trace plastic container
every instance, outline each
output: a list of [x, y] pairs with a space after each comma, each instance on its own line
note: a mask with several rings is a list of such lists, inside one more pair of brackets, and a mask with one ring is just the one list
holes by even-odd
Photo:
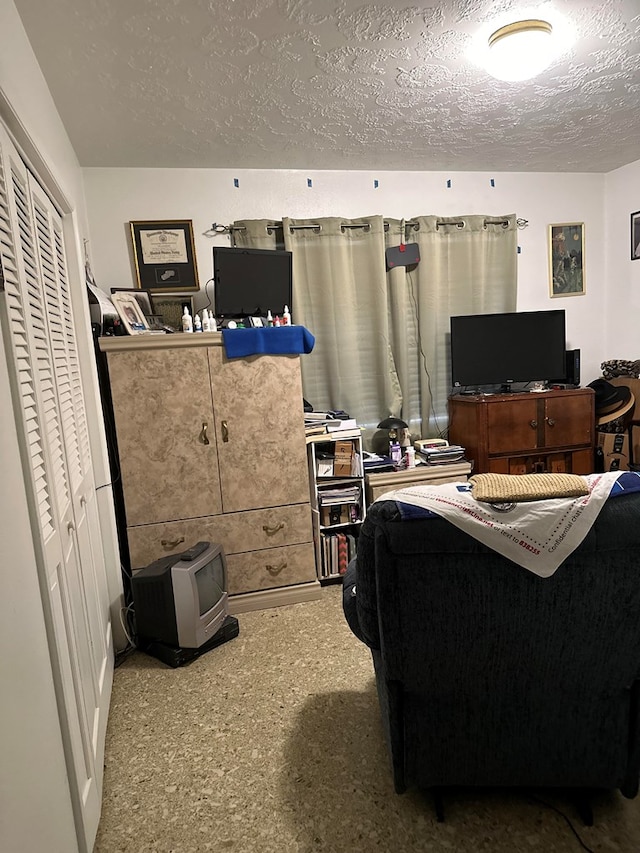
[[193, 328], [192, 319], [187, 307], [185, 304], [182, 319], [182, 326], [183, 332], [189, 333], [193, 333]]

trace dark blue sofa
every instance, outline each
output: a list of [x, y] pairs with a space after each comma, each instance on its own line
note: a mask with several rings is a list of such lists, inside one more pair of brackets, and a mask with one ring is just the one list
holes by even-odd
[[443, 789], [460, 786], [590, 789], [619, 789], [626, 798], [637, 796], [640, 762], [640, 493], [610, 497], [584, 541], [550, 578], [541, 578], [507, 560], [441, 518], [402, 519], [395, 501], [378, 501], [371, 506], [361, 529], [357, 554], [344, 579], [344, 611], [355, 634], [371, 648], [383, 723], [391, 758], [395, 788], [399, 794], [411, 785], [434, 790], [439, 819]]

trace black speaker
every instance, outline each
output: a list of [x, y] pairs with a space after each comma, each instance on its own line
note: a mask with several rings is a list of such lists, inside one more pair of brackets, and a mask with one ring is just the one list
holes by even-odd
[[567, 350], [565, 354], [566, 356], [566, 384], [579, 387], [580, 383], [580, 349], [575, 349], [571, 350]]

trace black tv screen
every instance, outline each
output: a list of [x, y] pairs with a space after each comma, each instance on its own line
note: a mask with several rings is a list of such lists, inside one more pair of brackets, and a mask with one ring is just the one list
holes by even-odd
[[550, 310], [534, 312], [522, 312], [459, 316], [451, 317], [451, 359], [452, 381], [454, 388], [463, 386], [476, 388], [493, 385], [507, 385], [518, 382], [528, 383], [534, 381], [564, 381], [566, 369], [565, 310]]
[[289, 251], [220, 247], [213, 247], [214, 278], [214, 309], [217, 316], [231, 317], [266, 316], [269, 310], [274, 317], [282, 314], [285, 304], [293, 316], [292, 295], [292, 255]]

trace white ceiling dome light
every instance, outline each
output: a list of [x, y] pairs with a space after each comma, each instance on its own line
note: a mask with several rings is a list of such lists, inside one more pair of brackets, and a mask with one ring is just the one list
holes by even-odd
[[526, 19], [507, 24], [494, 31], [488, 38], [489, 50], [487, 62], [487, 69], [490, 74], [498, 79], [508, 81], [519, 81], [531, 79], [548, 67], [554, 58], [553, 27], [549, 22], [539, 19]]
[[493, 77], [508, 82], [526, 81], [538, 75], [569, 50], [575, 42], [575, 33], [569, 23], [547, 3], [537, 9], [521, 10], [519, 16], [504, 14], [492, 23], [486, 22], [474, 36], [469, 47], [468, 56], [473, 63], [482, 67]]

